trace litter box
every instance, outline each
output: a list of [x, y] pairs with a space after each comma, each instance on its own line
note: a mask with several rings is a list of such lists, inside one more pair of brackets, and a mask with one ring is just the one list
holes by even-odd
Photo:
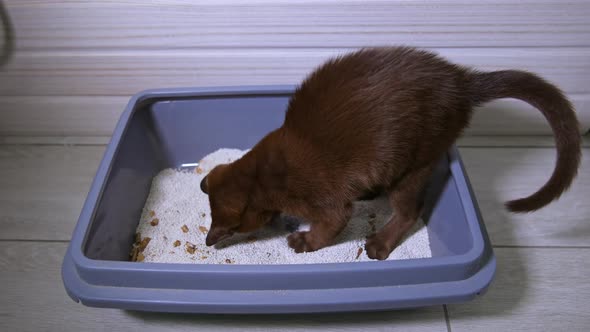
[[224, 147], [243, 149], [250, 148], [267, 133], [282, 125], [289, 98], [296, 88], [292, 86], [271, 86], [267, 87], [238, 87], [152, 90], [139, 93], [131, 99], [116, 128], [99, 167], [85, 202], [62, 266], [62, 276], [66, 291], [72, 299], [87, 306], [145, 311], [206, 313], [233, 313], [252, 314], [390, 310], [469, 301], [485, 291], [495, 275], [496, 262], [490, 243], [457, 149], [453, 147], [441, 161], [426, 191], [424, 219], [430, 239], [432, 258], [348, 263], [276, 265], [202, 265], [129, 262], [129, 255], [138, 221], [150, 188], [152, 178], [162, 169], [194, 163], [208, 153]]

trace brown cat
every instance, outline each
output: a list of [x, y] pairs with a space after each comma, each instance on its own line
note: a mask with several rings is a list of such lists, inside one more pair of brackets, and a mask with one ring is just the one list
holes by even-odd
[[369, 258], [385, 260], [420, 216], [421, 205], [418, 198], [435, 165], [468, 125], [474, 107], [497, 98], [518, 98], [538, 108], [547, 119], [554, 133], [558, 153], [556, 167], [548, 182], [533, 195], [506, 203], [507, 208], [516, 213], [536, 210], [556, 199], [569, 187], [577, 173], [581, 153], [578, 121], [571, 105], [558, 88], [531, 73], [510, 70], [483, 73], [452, 64], [432, 53], [406, 47], [365, 49], [330, 60], [308, 76], [291, 98], [283, 125], [263, 138], [251, 151], [235, 162], [214, 168], [201, 183], [201, 189], [209, 195], [212, 217], [212, 224], [205, 243], [210, 246], [236, 232], [249, 232], [264, 225], [280, 212], [304, 218], [311, 222], [311, 231], [291, 233], [287, 242], [297, 253], [317, 250], [330, 245], [345, 226], [352, 212], [352, 203], [368, 191], [380, 188], [388, 192], [394, 212], [387, 225], [366, 240], [366, 250]]

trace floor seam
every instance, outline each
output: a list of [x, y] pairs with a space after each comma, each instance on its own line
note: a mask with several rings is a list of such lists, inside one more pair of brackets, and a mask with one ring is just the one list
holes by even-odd
[[504, 249], [513, 249], [511, 248], [517, 249], [521, 248], [526, 249], [590, 249], [590, 246], [556, 246], [530, 245], [492, 245], [493, 248]]
[[451, 329], [450, 319], [448, 311], [447, 305], [443, 305], [443, 308], [445, 319], [447, 330], [449, 332], [453, 331]]

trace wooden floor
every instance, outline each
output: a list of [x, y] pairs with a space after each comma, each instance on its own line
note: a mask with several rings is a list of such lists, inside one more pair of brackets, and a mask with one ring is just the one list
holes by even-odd
[[589, 144], [585, 141], [583, 164], [574, 186], [561, 200], [538, 212], [525, 215], [513, 215], [506, 212], [502, 205], [504, 201], [532, 193], [548, 179], [553, 167], [555, 152], [548, 138], [524, 138], [519, 144], [516, 137], [506, 138], [473, 138], [461, 140], [460, 150], [476, 193], [498, 260], [496, 277], [488, 293], [474, 302], [406, 311], [374, 313], [248, 317], [240, 316], [212, 316], [135, 313], [117, 310], [88, 308], [70, 301], [63, 288], [60, 273], [61, 262], [84, 199], [104, 150], [104, 139], [28, 138], [0, 138], [0, 331], [86, 331], [90, 330], [135, 331], [211, 331], [215, 330], [244, 331], [276, 330], [295, 331], [504, 331], [587, 331], [590, 326], [590, 200], [590, 167]]

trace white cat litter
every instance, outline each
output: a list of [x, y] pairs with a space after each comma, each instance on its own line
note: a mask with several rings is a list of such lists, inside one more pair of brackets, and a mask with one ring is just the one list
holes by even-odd
[[[381, 228], [390, 216], [391, 212], [387, 199], [381, 198], [371, 201], [355, 202], [354, 213], [347, 226], [334, 245], [315, 252], [297, 254], [287, 245], [287, 235], [297, 229], [302, 230], [309, 229], [308, 225], [292, 217], [285, 216], [265, 228], [249, 234], [238, 234], [220, 243], [221, 247], [206, 247], [205, 240], [211, 221], [208, 197], [200, 189], [200, 183], [204, 176], [216, 165], [233, 161], [241, 157], [246, 151], [231, 149], [220, 149], [202, 159], [195, 170], [164, 169], [154, 179], [137, 228], [138, 243], [142, 240], [143, 251], [136, 249], [134, 257], [143, 262], [216, 264], [303, 264], [372, 261], [366, 254], [364, 248], [366, 236]], [[431, 257], [428, 233], [421, 219], [404, 241], [393, 252], [387, 260], [393, 260]]]

